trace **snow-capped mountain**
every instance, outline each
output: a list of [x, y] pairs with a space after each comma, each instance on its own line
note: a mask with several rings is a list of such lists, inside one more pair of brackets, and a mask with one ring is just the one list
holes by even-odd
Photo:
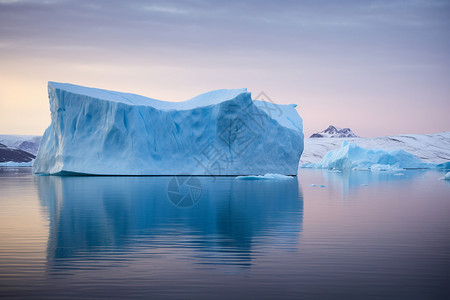
[[41, 136], [29, 135], [0, 135], [0, 143], [8, 147], [9, 148], [13, 148], [22, 150], [32, 154], [35, 156], [37, 153], [39, 146], [41, 138]]
[[18, 149], [10, 148], [5, 145], [0, 143], [0, 165], [3, 163], [13, 162], [16, 163], [31, 163], [33, 159], [35, 159], [34, 155], [25, 151]]
[[354, 132], [349, 128], [341, 128], [330, 125], [328, 128], [320, 132], [314, 134], [309, 137], [312, 138], [325, 138], [323, 137], [330, 138], [348, 138], [352, 137], [353, 138], [357, 138], [358, 136], [354, 134]]
[[433, 163], [437, 164], [450, 161], [450, 132], [432, 134], [413, 134], [367, 138], [322, 138], [318, 139], [314, 138], [307, 138], [304, 142], [304, 151], [301, 157], [300, 164], [303, 165], [309, 163], [316, 163], [320, 162], [327, 152], [333, 150], [340, 148], [344, 141], [351, 142], [363, 148], [370, 149], [397, 150], [404, 150], [414, 155], [427, 163]]

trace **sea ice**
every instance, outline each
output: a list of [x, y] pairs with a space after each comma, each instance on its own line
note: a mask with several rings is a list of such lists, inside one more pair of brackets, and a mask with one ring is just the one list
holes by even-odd
[[327, 186], [324, 185], [310, 184], [311, 187], [319, 187], [323, 188]]
[[65, 172], [104, 175], [175, 175], [179, 174], [202, 175], [263, 175], [269, 173], [296, 175], [299, 161], [303, 148], [302, 120], [293, 105], [279, 105], [268, 102], [252, 100], [251, 95], [246, 89], [220, 90], [209, 92], [183, 102], [165, 102], [137, 95], [84, 87], [69, 84], [49, 82], [48, 87], [51, 115], [51, 124], [44, 134], [34, 165], [36, 174], [59, 174]]

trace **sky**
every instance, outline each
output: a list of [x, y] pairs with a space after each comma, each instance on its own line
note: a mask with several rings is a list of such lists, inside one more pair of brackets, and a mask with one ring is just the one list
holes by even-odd
[[356, 134], [366, 137], [410, 133], [432, 133], [450, 130], [450, 0], [392, 0], [370, 1], [355, 0], [269, 1], [223, 1], [201, 0], [169, 1], [0, 0], [0, 134], [42, 134], [51, 122], [47, 92], [47, 81], [54, 81], [140, 94], [152, 98], [171, 101], [187, 100], [201, 93], [222, 88], [247, 88], [255, 97], [262, 91], [278, 104], [295, 103], [304, 123], [304, 131], [306, 136], [332, 125], [352, 128]]

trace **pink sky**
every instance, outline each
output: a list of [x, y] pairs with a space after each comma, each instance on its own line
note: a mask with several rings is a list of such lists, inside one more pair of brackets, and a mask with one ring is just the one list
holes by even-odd
[[332, 125], [350, 127], [360, 136], [391, 135], [405, 133], [432, 133], [450, 130], [448, 115], [450, 108], [450, 20], [450, 4], [443, 1], [347, 1], [339, 6], [332, 1], [318, 3], [302, 1], [284, 1], [278, 3], [258, 1], [220, 3], [205, 1], [200, 5], [198, 1], [132, 1], [93, 5], [88, 1], [0, 1], [0, 134], [42, 134], [50, 122], [46, 81], [57, 81], [139, 94], [153, 98], [173, 101], [184, 100], [214, 89], [247, 87], [255, 96], [262, 90], [277, 103], [295, 103], [304, 123], [305, 137]]

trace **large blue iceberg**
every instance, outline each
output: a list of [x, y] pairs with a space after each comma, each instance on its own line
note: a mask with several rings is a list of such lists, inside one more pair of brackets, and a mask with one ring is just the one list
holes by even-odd
[[133, 94], [116, 92], [61, 83], [49, 82], [48, 87], [51, 115], [51, 124], [44, 134], [34, 165], [36, 174], [55, 174], [74, 173], [104, 175], [175, 175], [179, 174], [202, 175], [263, 175], [269, 173], [297, 175], [299, 160], [303, 150], [302, 120], [293, 105], [278, 105], [271, 102], [252, 100], [251, 95], [246, 89], [220, 90], [209, 92], [183, 102], [165, 102]]
[[325, 155], [320, 163], [315, 164], [311, 164], [305, 167], [311, 167], [327, 169], [346, 170], [350, 169], [357, 170], [386, 171], [393, 171], [401, 169], [413, 169], [434, 168], [437, 164], [430, 163], [426, 163], [410, 153], [403, 150], [393, 150], [391, 151], [379, 149], [365, 149], [353, 143], [344, 141], [340, 149], [330, 151]]

